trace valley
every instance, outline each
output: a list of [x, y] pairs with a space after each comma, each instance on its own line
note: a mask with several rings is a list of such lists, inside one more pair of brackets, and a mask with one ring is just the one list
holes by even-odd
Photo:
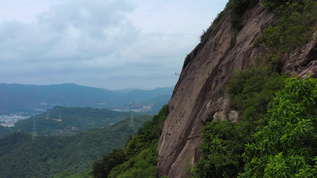
[[[118, 115], [116, 119], [105, 119], [104, 126], [99, 122], [95, 121], [96, 126], [92, 127], [90, 123], [95, 122], [91, 119], [86, 123], [83, 118], [80, 125], [77, 123], [76, 128], [68, 126], [64, 123], [65, 128], [69, 128], [71, 130], [59, 130], [57, 126], [54, 126], [54, 123], [45, 119], [37, 124], [37, 134], [34, 138], [32, 123], [33, 118], [27, 119], [25, 123], [19, 123], [13, 133], [0, 137], [0, 161], [7, 164], [0, 164], [1, 176], [8, 177], [48, 177], [52, 177], [60, 175], [76, 174], [90, 170], [93, 163], [107, 153], [116, 148], [123, 148], [127, 141], [130, 135], [133, 135], [143, 123], [151, 119], [151, 117], [146, 115], [138, 116], [133, 116], [133, 126], [131, 123], [130, 113], [125, 113], [127, 117]], [[84, 113], [90, 109], [84, 108], [76, 108], [77, 113]], [[53, 122], [62, 123], [68, 119], [63, 119], [59, 122], [57, 118]], [[42, 116], [33, 116], [37, 118]], [[30, 127], [27, 126], [30, 121]], [[52, 112], [52, 117], [55, 115]], [[88, 126], [83, 128], [82, 126]], [[108, 117], [111, 118], [110, 114]]]
[[150, 120], [153, 114], [157, 112], [168, 101], [171, 96], [172, 88], [160, 88], [152, 90], [141, 90], [137, 89], [126, 91], [112, 91], [80, 86], [73, 84], [66, 84], [46, 86], [36, 86], [12, 84], [0, 84], [0, 111], [1, 115], [0, 120], [0, 162], [7, 162], [0, 165], [1, 176], [6, 177], [64, 177], [73, 175], [88, 176], [91, 171], [93, 163], [114, 149], [124, 148], [129, 138], [136, 133], [143, 123]]

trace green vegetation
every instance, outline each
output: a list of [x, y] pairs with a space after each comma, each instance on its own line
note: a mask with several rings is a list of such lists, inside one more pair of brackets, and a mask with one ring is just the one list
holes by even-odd
[[207, 124], [203, 129], [202, 134], [203, 143], [200, 151], [204, 154], [194, 168], [193, 171], [195, 177], [235, 177], [239, 176], [244, 177], [316, 177], [317, 175], [317, 110], [317, 79], [310, 78], [301, 80], [297, 78], [285, 79], [286, 77], [271, 72], [265, 67], [259, 67], [235, 73], [228, 86], [228, 92], [230, 92], [231, 104], [231, 108], [240, 110], [240, 120], [236, 123], [226, 120], [217, 120]]
[[289, 50], [292, 50], [297, 47], [304, 44], [308, 41], [311, 40], [313, 32], [312, 25], [316, 20], [316, 2], [311, 0], [307, 0], [287, 1], [281, 5], [281, 1], [270, 1], [266, 0], [264, 2], [267, 7], [273, 8], [279, 18], [277, 21], [276, 25], [267, 27], [268, 28], [263, 31], [263, 35], [262, 39], [266, 46], [281, 52], [285, 52]]
[[0, 126], [0, 136], [5, 135], [7, 135], [11, 133], [11, 128], [5, 127], [1, 125]]
[[[255, 41], [255, 46], [265, 45], [269, 50], [264, 63], [268, 67], [253, 67], [247, 70], [235, 72], [234, 76], [230, 81], [227, 89], [230, 99], [230, 109], [239, 110], [239, 121], [235, 123], [225, 120], [217, 120], [207, 124], [203, 129], [201, 151], [203, 155], [192, 171], [195, 177], [297, 177], [317, 177], [317, 171], [316, 118], [317, 87], [315, 79], [286, 79], [286, 75], [280, 75], [282, 64], [282, 58], [297, 48], [302, 46], [312, 39], [313, 33], [317, 30], [313, 28], [317, 23], [317, 2], [312, 0], [285, 0], [281, 1], [267, 0], [260, 0], [264, 5], [275, 14], [276, 22], [263, 31], [263, 36]], [[250, 1], [250, 6], [245, 4], [249, 0], [231, 0], [226, 6], [232, 10], [232, 24], [235, 29], [241, 29], [240, 22], [242, 14], [257, 1]], [[306, 59], [304, 66], [308, 64], [312, 59]]]
[[[233, 77], [230, 80], [228, 84], [227, 91], [230, 97], [230, 108], [241, 111], [239, 113], [247, 114], [251, 110], [257, 110], [257, 114], [266, 115], [266, 109], [267, 105], [273, 97], [275, 92], [284, 87], [284, 80], [285, 76], [274, 73], [269, 67], [265, 66], [260, 66], [258, 67], [252, 67], [249, 69], [235, 72]], [[240, 114], [243, 118], [249, 118], [248, 114], [245, 116]], [[259, 116], [255, 116], [254, 119], [255, 119]]]
[[94, 177], [101, 178], [108, 177], [109, 174], [112, 169], [117, 166], [127, 161], [127, 157], [122, 149], [114, 149], [112, 152], [105, 155], [104, 155], [102, 160], [98, 161], [93, 164], [93, 169], [92, 174]]
[[[114, 149], [124, 148], [125, 144], [129, 137], [137, 131], [130, 127], [130, 117], [106, 128], [89, 130], [70, 136], [39, 136], [35, 139], [32, 139], [32, 135], [28, 133], [18, 132], [0, 138], [0, 162], [6, 164], [0, 164], [1, 176], [6, 177], [72, 177], [73, 174], [83, 177], [87, 177], [89, 170], [94, 161], [101, 157], [105, 154], [110, 152]], [[144, 122], [149, 120], [151, 116], [141, 116], [139, 117], [134, 117], [134, 121], [135, 129], [137, 129], [142, 126]]]
[[317, 177], [317, 90], [317, 80], [311, 78], [300, 80], [296, 77], [291, 79], [287, 80], [287, 84], [284, 89], [278, 92], [274, 100], [270, 105], [270, 109], [267, 114], [270, 119], [269, 124], [253, 136], [257, 139], [254, 143], [247, 145], [243, 157], [246, 164], [244, 169], [246, 170], [240, 177]]
[[33, 131], [33, 119], [37, 120], [36, 121], [36, 127], [38, 135], [69, 135], [81, 132], [82, 131], [91, 129], [107, 127], [111, 124], [115, 123], [124, 119], [131, 116], [131, 112], [118, 112], [105, 109], [88, 108], [72, 107], [65, 107], [59, 106], [53, 108], [42, 114], [37, 115], [28, 119], [21, 121], [15, 124], [14, 131], [20, 131], [32, 133]]
[[245, 144], [250, 143], [254, 141], [252, 134], [258, 131], [267, 124], [268, 120], [266, 116], [267, 108], [268, 103], [272, 100], [275, 95], [275, 92], [284, 87], [284, 82], [285, 76], [280, 75], [273, 73], [271, 69], [264, 66], [254, 67], [250, 69], [236, 72], [233, 78], [229, 82], [227, 90], [230, 96], [230, 106], [231, 108], [239, 111], [239, 122], [235, 123], [227, 120], [219, 120], [208, 123], [203, 129], [202, 134], [203, 143], [201, 146], [201, 151], [203, 155], [193, 170], [195, 177], [236, 177], [243, 169], [244, 163], [241, 156], [245, 148]]
[[[167, 114], [167, 106], [164, 106], [157, 115], [155, 115], [151, 121], [144, 123], [143, 127], [139, 129], [137, 134], [131, 137], [125, 148], [124, 155], [121, 150], [115, 150], [111, 153], [109, 153], [103, 157], [103, 159], [98, 161], [94, 163], [92, 174], [95, 177], [132, 177], [157, 177], [157, 150], [158, 141], [160, 134], [160, 129], [161, 125], [165, 119]], [[126, 159], [128, 160], [120, 164], [124, 159]], [[120, 161], [114, 161], [115, 159], [119, 160], [120, 157]]]
[[[262, 0], [262, 1], [266, 7], [273, 11], [277, 19], [276, 23], [267, 27], [263, 32], [263, 36], [255, 41], [255, 46], [262, 44], [269, 48], [269, 53], [267, 56], [267, 60], [275, 70], [280, 73], [282, 64], [281, 59], [295, 49], [305, 44], [313, 38], [313, 33], [317, 30], [312, 27], [316, 26], [317, 18], [317, 2], [312, 0], [288, 0], [280, 1], [266, 0]], [[311, 59], [307, 59], [304, 66], [308, 64]]]
[[258, 0], [230, 0], [227, 4], [226, 8], [227, 8], [232, 10], [231, 17], [232, 28], [237, 30], [239, 31], [243, 28], [243, 24], [241, 24], [242, 17], [245, 12], [257, 3], [260, 1]]
[[[316, 12], [317, 4], [315, 0], [284, 0], [280, 1], [272, 0], [261, 0], [261, 3], [265, 5], [269, 9], [274, 12], [277, 19], [276, 23], [266, 28], [263, 32], [263, 36], [255, 42], [255, 46], [258, 46], [262, 43], [269, 47], [271, 51], [267, 58], [277, 70], [275, 71], [280, 71], [282, 55], [291, 50], [304, 44], [308, 41], [312, 39], [312, 34], [317, 30], [312, 28], [317, 20], [317, 10]], [[207, 41], [209, 36], [214, 30], [215, 27], [224, 15], [226, 10], [231, 10], [231, 20], [232, 28], [239, 31], [243, 28], [243, 24], [241, 24], [242, 17], [245, 12], [260, 1], [258, 0], [230, 0], [227, 4], [225, 10], [219, 14], [212, 24], [201, 36], [201, 42]]]

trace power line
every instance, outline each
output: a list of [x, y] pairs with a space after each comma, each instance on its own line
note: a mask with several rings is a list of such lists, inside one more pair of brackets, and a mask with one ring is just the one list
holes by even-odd
[[135, 129], [135, 128], [133, 116], [133, 111], [131, 114], [130, 122], [130, 126], [134, 131]]
[[33, 130], [32, 139], [33, 139], [37, 138], [37, 134], [36, 125], [36, 119], [34, 116], [33, 125]]

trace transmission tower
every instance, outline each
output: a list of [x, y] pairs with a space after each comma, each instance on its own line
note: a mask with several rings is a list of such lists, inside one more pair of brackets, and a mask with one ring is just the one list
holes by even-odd
[[33, 125], [33, 130], [32, 139], [35, 139], [37, 136], [36, 123], [36, 119], [34, 116]]
[[134, 130], [135, 128], [134, 124], [133, 113], [131, 113], [130, 123], [130, 127]]

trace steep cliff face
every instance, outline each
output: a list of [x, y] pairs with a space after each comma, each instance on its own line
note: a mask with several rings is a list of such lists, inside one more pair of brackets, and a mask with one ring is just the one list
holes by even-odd
[[169, 114], [165, 121], [159, 143], [158, 150], [159, 156], [158, 171], [160, 175], [167, 175], [170, 177], [182, 177], [185, 173], [185, 168], [188, 163], [188, 159], [191, 163], [195, 163], [200, 156], [199, 148], [201, 143], [200, 133], [204, 123], [208, 120], [212, 120], [215, 113], [221, 109], [222, 103], [222, 98], [224, 95], [224, 87], [232, 73], [236, 69], [241, 69], [247, 67], [259, 57], [263, 57], [266, 53], [266, 49], [253, 47], [254, 40], [261, 36], [261, 31], [273, 21], [273, 15], [267, 12], [262, 5], [257, 5], [246, 13], [244, 19], [246, 19], [244, 28], [238, 33], [230, 27], [231, 22], [230, 11], [224, 12], [224, 16], [215, 28], [208, 40], [204, 43], [200, 43], [186, 58], [184, 64], [179, 80], [174, 90], [173, 96], [168, 104], [169, 108]]
[[[196, 163], [200, 156], [201, 132], [202, 128], [206, 122], [211, 120], [219, 113], [224, 112], [226, 103], [225, 90], [225, 86], [234, 70], [246, 68], [252, 64], [259, 58], [264, 58], [268, 50], [265, 46], [254, 47], [255, 40], [261, 36], [263, 29], [274, 22], [274, 18], [273, 14], [269, 12], [259, 3], [245, 13], [242, 20], [244, 26], [242, 30], [237, 32], [230, 27], [231, 21], [230, 10], [225, 10], [224, 15], [215, 27], [213, 31], [205, 42], [201, 43], [186, 57], [180, 77], [168, 106], [169, 113], [162, 128], [162, 133], [159, 141], [158, 150], [159, 157], [158, 168], [159, 176], [166, 175], [170, 177], [184, 177], [186, 174], [186, 165]], [[317, 71], [316, 68], [317, 64], [313, 59], [315, 56], [316, 41], [313, 40], [302, 48], [297, 50], [293, 53], [284, 59], [283, 72], [292, 72], [296, 75], [301, 74], [303, 77], [307, 72], [314, 75]], [[302, 65], [308, 57], [312, 58], [309, 62], [308, 67]], [[301, 59], [295, 64], [293, 58]]]

